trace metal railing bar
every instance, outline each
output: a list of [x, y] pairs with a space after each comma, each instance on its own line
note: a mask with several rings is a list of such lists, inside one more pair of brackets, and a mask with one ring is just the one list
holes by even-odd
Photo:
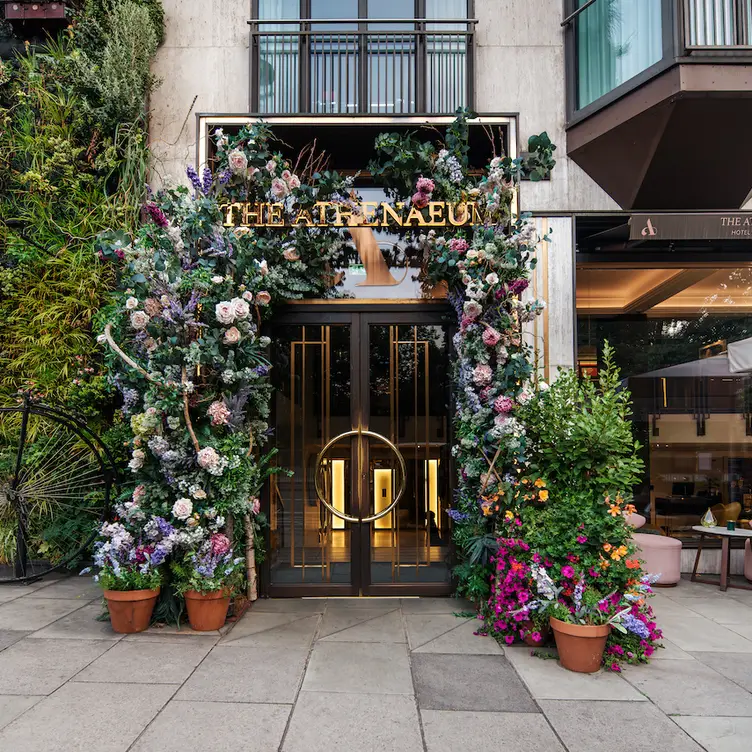
[[563, 27], [567, 25], [577, 18], [580, 14], [596, 2], [598, 0], [589, 0], [585, 4], [581, 6], [574, 11], [561, 22], [560, 26]]
[[[247, 25], [281, 25], [304, 24], [347, 24], [362, 23], [367, 20], [368, 24], [422, 23], [427, 20], [418, 18], [410, 19], [406, 18], [396, 19], [365, 19], [361, 18], [345, 19], [302, 18], [300, 19], [255, 19], [247, 21]], [[447, 24], [471, 24], [475, 25], [479, 23], [479, 19], [471, 19], [459, 18], [457, 19], [430, 19], [430, 23]], [[588, 4], [591, 4], [597, 0], [591, 0]], [[585, 10], [585, 6], [579, 10]]]
[[[393, 32], [360, 30], [349, 30], [345, 32], [337, 32], [311, 29], [307, 30], [286, 31], [282, 30], [256, 30], [252, 32], [253, 36], [264, 37], [297, 37], [312, 36], [322, 38], [334, 38], [342, 34], [353, 37], [373, 36], [384, 37], [394, 36]], [[459, 36], [466, 37], [472, 36], [475, 32], [468, 30], [436, 31], [415, 29], [410, 31], [400, 32], [400, 36], [409, 37], [455, 37]]]

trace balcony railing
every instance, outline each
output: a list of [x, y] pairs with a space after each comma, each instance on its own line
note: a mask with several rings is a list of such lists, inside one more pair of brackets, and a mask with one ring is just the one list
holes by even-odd
[[701, 50], [752, 49], [752, 3], [748, 0], [683, 0], [685, 46], [688, 52]]
[[476, 21], [471, 19], [337, 19], [251, 20], [251, 98], [253, 110], [262, 114], [308, 113], [313, 114], [451, 114], [461, 107], [473, 107], [473, 33]]

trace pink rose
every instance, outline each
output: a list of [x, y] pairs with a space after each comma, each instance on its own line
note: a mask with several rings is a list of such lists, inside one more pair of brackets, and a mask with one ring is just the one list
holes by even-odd
[[417, 181], [416, 188], [418, 192], [428, 194], [432, 193], [435, 188], [434, 180], [429, 179], [424, 177], [420, 177]]
[[234, 298], [230, 301], [233, 307], [233, 312], [236, 319], [244, 319], [248, 317], [250, 313], [250, 307], [247, 301], [241, 298]]
[[251, 502], [251, 510], [252, 514], [257, 515], [259, 514], [261, 506], [260, 501], [257, 497], [252, 497]]
[[290, 179], [288, 183], [289, 187], [293, 190], [299, 188], [301, 184], [299, 178], [295, 175], [293, 174]]
[[256, 303], [263, 306], [268, 305], [271, 301], [271, 296], [269, 292], [265, 291], [259, 291], [256, 295]]
[[286, 169], [281, 174], [281, 178], [287, 183], [289, 183], [290, 179], [291, 179], [292, 175], [290, 171]]
[[430, 198], [426, 193], [416, 192], [412, 197], [411, 202], [413, 206], [419, 209], [423, 209], [428, 205]]
[[272, 182], [271, 188], [271, 192], [276, 198], [281, 199], [288, 195], [289, 191], [287, 184], [283, 180], [279, 178], [274, 178]]
[[269, 160], [266, 164], [265, 168], [269, 174], [274, 174], [274, 173], [276, 169], [276, 162], [273, 160]]
[[241, 337], [240, 331], [234, 325], [225, 331], [224, 336], [224, 343], [231, 345], [236, 344], [240, 341]]
[[464, 252], [468, 250], [468, 244], [466, 240], [459, 238], [454, 238], [449, 241], [449, 249], [458, 252]]
[[492, 347], [496, 345], [500, 341], [501, 337], [500, 333], [491, 327], [487, 327], [484, 331], [482, 335], [482, 340], [487, 346]]
[[233, 323], [235, 316], [233, 304], [229, 301], [223, 301], [215, 305], [215, 315], [218, 322], [225, 325]]
[[246, 156], [242, 150], [238, 149], [234, 149], [228, 156], [228, 160], [230, 169], [234, 174], [239, 174], [245, 171], [248, 165], [248, 161]]
[[253, 301], [253, 295], [250, 291], [246, 291], [242, 293], [242, 298], [249, 303]]

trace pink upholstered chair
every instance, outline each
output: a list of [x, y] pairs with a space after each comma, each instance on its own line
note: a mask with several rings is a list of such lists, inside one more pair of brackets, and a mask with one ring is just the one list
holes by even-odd
[[745, 541], [744, 560], [744, 576], [748, 581], [752, 582], [752, 543], [749, 538]]
[[[636, 545], [638, 555], [644, 562], [644, 567], [650, 575], [660, 575], [659, 579], [654, 585], [660, 587], [668, 587], [675, 586], [681, 578], [681, 555], [682, 545], [680, 540], [658, 534], [633, 533], [633, 539]], [[645, 525], [646, 518], [638, 514], [630, 514], [627, 518], [628, 524], [637, 529]]]

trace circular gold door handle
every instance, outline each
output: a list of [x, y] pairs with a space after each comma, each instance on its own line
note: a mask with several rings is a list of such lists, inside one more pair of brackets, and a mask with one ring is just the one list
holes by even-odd
[[[319, 501], [335, 516], [348, 522], [369, 523], [386, 516], [396, 507], [404, 493], [406, 486], [406, 466], [404, 458], [396, 445], [381, 434], [366, 430], [350, 430], [339, 435], [330, 440], [322, 449], [317, 457], [314, 479], [316, 493]], [[392, 502], [383, 510], [377, 514], [361, 518], [344, 514], [331, 505], [326, 499], [324, 491], [321, 487], [320, 480], [320, 471], [326, 452], [336, 443], [344, 438], [357, 435], [367, 436], [382, 441], [393, 451], [397, 458], [401, 473], [399, 489]]]

